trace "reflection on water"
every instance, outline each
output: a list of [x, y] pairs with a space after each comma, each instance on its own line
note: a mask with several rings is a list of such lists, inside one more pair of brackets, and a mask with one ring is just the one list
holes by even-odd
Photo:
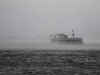
[[19, 49], [24, 49], [35, 50], [33, 49], [37, 50], [35, 49], [44, 50], [42, 49], [52, 50], [57, 50], [55, 49], [60, 50], [64, 50], [62, 49], [67, 50], [89, 50], [93, 49], [91, 50], [96, 49], [100, 49], [100, 42], [96, 41], [85, 41], [84, 44], [80, 45], [76, 44], [77, 45], [73, 44], [69, 45], [70, 44], [62, 44], [56, 43], [52, 43], [48, 40], [0, 40], [0, 50], [5, 49], [16, 49], [14, 50]]

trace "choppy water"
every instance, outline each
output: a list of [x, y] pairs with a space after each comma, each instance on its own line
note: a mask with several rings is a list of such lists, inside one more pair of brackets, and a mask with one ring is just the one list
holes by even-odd
[[16, 50], [20, 49], [27, 50], [45, 50], [43, 49], [48, 50], [96, 50], [100, 49], [100, 42], [98, 41], [84, 41], [84, 44], [80, 45], [72, 45], [64, 44], [52, 43], [48, 40], [0, 40], [0, 50], [13, 50], [11, 49]]

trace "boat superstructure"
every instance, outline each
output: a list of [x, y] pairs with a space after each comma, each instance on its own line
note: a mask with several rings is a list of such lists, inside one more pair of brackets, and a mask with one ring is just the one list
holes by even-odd
[[51, 35], [51, 40], [50, 38], [51, 42], [59, 42], [72, 43], [78, 43], [82, 44], [83, 43], [83, 39], [82, 38], [78, 38], [74, 37], [74, 34], [73, 29], [72, 31], [72, 35], [73, 37], [69, 38], [68, 35], [62, 34], [64, 33], [53, 35], [55, 36]]

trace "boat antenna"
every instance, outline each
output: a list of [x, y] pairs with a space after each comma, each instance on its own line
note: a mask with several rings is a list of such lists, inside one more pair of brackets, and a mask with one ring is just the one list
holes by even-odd
[[74, 31], [72, 29], [72, 35], [74, 39]]

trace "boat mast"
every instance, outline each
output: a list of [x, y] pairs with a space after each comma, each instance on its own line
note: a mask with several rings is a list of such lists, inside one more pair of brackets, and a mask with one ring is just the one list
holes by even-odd
[[72, 29], [72, 35], [74, 39], [74, 31]]

